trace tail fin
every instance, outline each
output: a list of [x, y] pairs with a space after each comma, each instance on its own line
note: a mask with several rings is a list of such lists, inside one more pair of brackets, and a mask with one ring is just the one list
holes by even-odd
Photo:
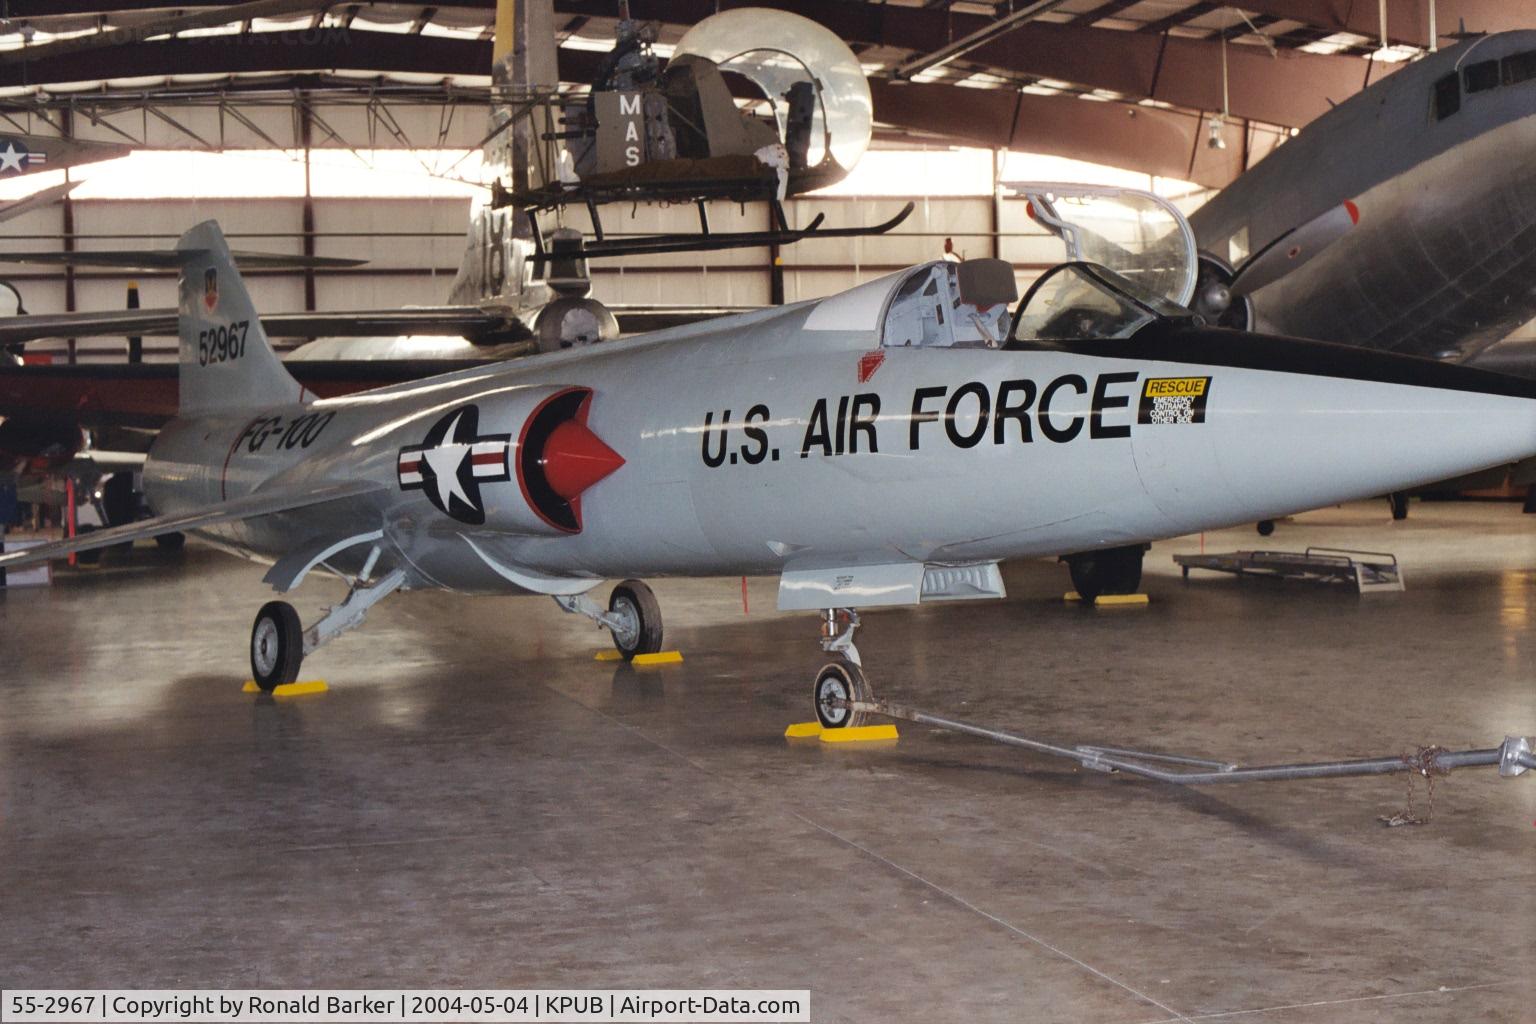
[[224, 410], [300, 402], [302, 389], [284, 367], [271, 346], [217, 222], [209, 220], [185, 232], [177, 246], [181, 265], [178, 318], [180, 349], [180, 411], [183, 416], [210, 413]]

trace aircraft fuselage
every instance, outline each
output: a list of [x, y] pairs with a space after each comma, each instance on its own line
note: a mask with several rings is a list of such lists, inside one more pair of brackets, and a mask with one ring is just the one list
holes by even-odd
[[[406, 568], [413, 584], [477, 592], [523, 592], [528, 578], [738, 574], [911, 562], [961, 564], [1131, 544], [1330, 504], [1521, 457], [1536, 448], [1536, 391], [1480, 372], [1281, 340], [1259, 346], [1232, 332], [1160, 324], [1130, 340], [1017, 350], [977, 348], [880, 348], [873, 332], [806, 329], [812, 303], [717, 321], [604, 348], [532, 358], [351, 396], [173, 423], [160, 434], [146, 467], [147, 494], [159, 514], [201, 507], [270, 487], [370, 478], [388, 486], [373, 506], [384, 526], [387, 559]], [[520, 462], [541, 409], [586, 391], [585, 426], [624, 462], [577, 497], [574, 524]], [[211, 528], [210, 537], [247, 556], [275, 560], [306, 535], [338, 535], [349, 528], [322, 507]]]

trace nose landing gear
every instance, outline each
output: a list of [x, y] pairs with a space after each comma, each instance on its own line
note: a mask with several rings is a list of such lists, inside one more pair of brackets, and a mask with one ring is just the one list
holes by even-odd
[[855, 708], [855, 702], [870, 702], [873, 698], [872, 689], [862, 668], [860, 655], [853, 641], [854, 634], [860, 623], [857, 611], [850, 608], [824, 610], [820, 642], [824, 651], [840, 658], [823, 666], [817, 674], [813, 690], [813, 700], [817, 719], [824, 729], [856, 728], [867, 724], [867, 714]]

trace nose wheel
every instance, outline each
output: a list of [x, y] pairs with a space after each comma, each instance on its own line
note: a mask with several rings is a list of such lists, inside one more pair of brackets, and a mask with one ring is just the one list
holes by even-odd
[[847, 661], [834, 661], [824, 666], [817, 675], [814, 688], [814, 700], [817, 719], [824, 729], [854, 728], [866, 724], [867, 713], [855, 710], [849, 705], [855, 701], [868, 701], [872, 699], [872, 690], [861, 667]]
[[853, 639], [860, 622], [857, 611], [849, 607], [823, 610], [820, 643], [823, 651], [837, 657], [818, 671], [813, 689], [813, 699], [817, 720], [824, 729], [842, 729], [865, 725], [868, 715], [849, 706], [853, 702], [873, 701], [873, 691], [861, 666], [861, 657]]

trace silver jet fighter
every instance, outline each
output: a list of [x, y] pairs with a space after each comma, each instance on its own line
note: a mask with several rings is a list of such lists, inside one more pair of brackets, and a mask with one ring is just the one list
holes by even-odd
[[[1137, 575], [1146, 542], [1381, 493], [1536, 454], [1536, 382], [1318, 342], [1251, 339], [1202, 326], [1190, 313], [1093, 264], [1067, 263], [1045, 274], [1018, 305], [1009, 265], [987, 260], [922, 265], [827, 298], [672, 329], [611, 346], [563, 352], [317, 401], [289, 376], [271, 350], [216, 224], [207, 222], [181, 239], [181, 416], [161, 432], [143, 468], [155, 519], [0, 558], [0, 568], [172, 530], [190, 530], [233, 552], [272, 563], [265, 580], [284, 593], [319, 566], [352, 580], [350, 596], [306, 629], [290, 604], [274, 600], [258, 612], [251, 639], [251, 669], [263, 689], [294, 680], [303, 656], [360, 621], [371, 604], [400, 588], [436, 588], [476, 594], [543, 594], [603, 625], [626, 658], [661, 647], [661, 613], [640, 576], [770, 574], [781, 577], [780, 607], [824, 613], [823, 647], [839, 656], [818, 675], [818, 712], [829, 727], [856, 719], [842, 697], [864, 688], [853, 638], [857, 607], [1004, 596], [999, 560], [1066, 553], [1078, 558], [1085, 597]], [[622, 579], [605, 608], [587, 596], [603, 579]]]

